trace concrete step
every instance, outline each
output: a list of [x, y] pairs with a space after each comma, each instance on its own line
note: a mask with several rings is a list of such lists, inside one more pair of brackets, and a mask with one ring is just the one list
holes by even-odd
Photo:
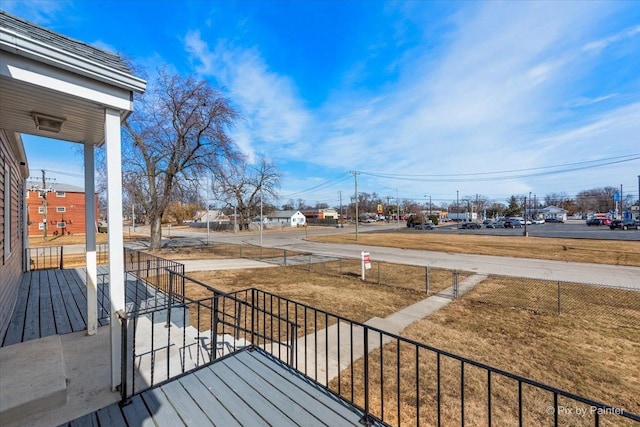
[[4, 426], [22, 419], [27, 414], [48, 411], [65, 404], [67, 397], [67, 388], [61, 340], [57, 335], [0, 348], [0, 376], [2, 384], [0, 388], [0, 419]]

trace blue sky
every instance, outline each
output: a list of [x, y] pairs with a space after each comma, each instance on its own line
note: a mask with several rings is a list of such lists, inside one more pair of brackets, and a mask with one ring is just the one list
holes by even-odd
[[[442, 2], [414, 1], [167, 1], [20, 1], [2, 0], [4, 10], [61, 33], [105, 49], [126, 54], [151, 75], [164, 63], [177, 73], [194, 73], [221, 87], [244, 117], [231, 133], [237, 144], [251, 160], [265, 153], [284, 174], [281, 191], [283, 203], [292, 198], [338, 205], [339, 190], [345, 199], [355, 191], [352, 171], [359, 171], [358, 190], [385, 196], [446, 202], [478, 193], [503, 202], [512, 194], [536, 194], [539, 198], [556, 191], [574, 195], [583, 189], [623, 185], [624, 191], [637, 194], [640, 163], [640, 5], [638, 1]], [[56, 180], [82, 184], [82, 157], [74, 153], [71, 144], [37, 142], [25, 137], [31, 168], [64, 171]], [[70, 150], [64, 164], [46, 161], [50, 149]]]

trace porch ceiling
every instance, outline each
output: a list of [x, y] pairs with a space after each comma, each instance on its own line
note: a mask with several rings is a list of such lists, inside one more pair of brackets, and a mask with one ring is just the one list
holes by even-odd
[[[98, 145], [104, 141], [104, 106], [87, 100], [82, 99], [47, 88], [40, 87], [2, 76], [0, 82], [2, 89], [2, 96], [0, 96], [0, 128], [14, 133], [28, 134], [74, 142], [87, 143]], [[65, 119], [60, 132], [56, 133], [37, 129], [32, 114], [34, 112]]]

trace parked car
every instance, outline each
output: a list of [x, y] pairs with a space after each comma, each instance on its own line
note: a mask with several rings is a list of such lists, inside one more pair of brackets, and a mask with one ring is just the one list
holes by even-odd
[[532, 224], [543, 224], [545, 223], [545, 219], [541, 218], [543, 219], [534, 219], [532, 220]]
[[488, 223], [486, 220], [484, 223], [486, 228], [496, 228], [496, 223], [492, 221], [489, 220]]
[[435, 227], [435, 225], [431, 222], [428, 223], [418, 224], [414, 226], [415, 229], [420, 230], [433, 230]]
[[613, 220], [609, 226], [611, 230], [620, 229], [626, 230], [633, 229], [638, 230], [640, 226], [640, 221], [636, 221], [631, 219], [627, 219], [623, 220]]
[[494, 228], [505, 228], [505, 222], [504, 220], [501, 220], [494, 222]]
[[587, 226], [598, 226], [603, 225], [602, 219], [594, 216], [592, 217], [587, 218], [586, 223]]
[[516, 220], [505, 220], [504, 223], [504, 228], [521, 228], [522, 226], [520, 222]]
[[488, 224], [490, 224], [494, 222], [493, 220], [489, 219], [485, 219], [482, 224], [486, 226]]
[[463, 222], [460, 226], [461, 229], [480, 229], [481, 227], [481, 225], [477, 223], [471, 222], [465, 222], [464, 224]]

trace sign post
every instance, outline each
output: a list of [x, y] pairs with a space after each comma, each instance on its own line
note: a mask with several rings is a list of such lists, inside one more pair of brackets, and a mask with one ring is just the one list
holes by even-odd
[[365, 282], [365, 270], [371, 269], [370, 254], [369, 252], [363, 252], [365, 251], [361, 252], [361, 280]]

